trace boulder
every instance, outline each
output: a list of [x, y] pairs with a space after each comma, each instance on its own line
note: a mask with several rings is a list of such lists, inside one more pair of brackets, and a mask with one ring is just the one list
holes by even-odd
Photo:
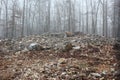
[[43, 50], [43, 47], [41, 46], [37, 43], [32, 43], [28, 46], [28, 50], [31, 50], [29, 51], [34, 50], [36, 51]]

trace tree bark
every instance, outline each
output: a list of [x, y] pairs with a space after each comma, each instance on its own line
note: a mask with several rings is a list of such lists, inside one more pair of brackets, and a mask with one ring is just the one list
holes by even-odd
[[22, 24], [21, 37], [25, 36], [24, 35], [24, 27], [25, 15], [25, 0], [23, 2], [23, 11], [22, 20]]
[[88, 7], [88, 0], [86, 0], [86, 32], [88, 35], [88, 21], [89, 23], [88, 19], [89, 20]]
[[5, 4], [6, 14], [6, 24], [5, 27], [6, 25], [5, 32], [5, 38], [8, 38], [8, 0], [6, 0]]
[[[113, 48], [115, 51], [115, 52], [117, 63], [115, 76], [115, 80], [120, 80], [120, 22], [119, 24], [120, 18], [120, 0], [115, 0], [115, 4], [114, 2], [115, 6], [114, 4], [115, 9], [114, 7], [115, 11], [116, 16], [117, 16], [119, 17], [115, 17], [115, 24], [116, 22], [115, 27], [117, 26], [117, 32], [116, 30], [117, 34], [116, 35], [117, 39], [116, 43], [115, 43]], [[113, 29], [113, 31], [114, 31], [114, 30]]]

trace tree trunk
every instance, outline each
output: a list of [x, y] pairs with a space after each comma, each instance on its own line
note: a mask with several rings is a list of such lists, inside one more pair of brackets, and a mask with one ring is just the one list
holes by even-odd
[[86, 0], [86, 32], [88, 35], [88, 21], [89, 23], [88, 18], [89, 14], [88, 13], [88, 0]]
[[48, 5], [47, 3], [48, 6], [47, 7], [46, 20], [46, 26], [44, 30], [45, 32], [49, 32], [50, 31], [50, 27], [51, 23], [50, 25], [51, 17], [51, 11], [50, 13], [51, 9], [51, 0], [48, 0]]
[[[117, 17], [115, 17], [115, 24], [116, 22], [115, 26], [115, 28], [117, 24], [117, 30], [116, 33], [117, 31], [116, 38], [117, 36], [117, 41], [114, 46], [113, 48], [115, 51], [115, 52], [117, 63], [115, 77], [116, 79], [114, 80], [120, 80], [120, 23], [118, 23], [120, 20], [120, 0], [115, 0], [115, 6], [114, 4], [115, 10], [115, 12], [116, 16], [119, 16]], [[113, 29], [113, 31], [114, 31], [114, 30]]]
[[108, 25], [107, 20], [107, 0], [103, 0], [103, 36], [106, 36], [107, 38], [107, 23]]
[[118, 0], [118, 6], [117, 4], [118, 8], [117, 6], [118, 10], [118, 28], [117, 31], [118, 29], [117, 33], [117, 37], [120, 41], [120, 21], [119, 23], [120, 19], [120, 0]]
[[6, 0], [5, 9], [6, 7], [6, 23], [5, 34], [5, 38], [8, 38], [8, 0]]
[[82, 26], [81, 25], [81, 4], [80, 2], [79, 13], [79, 31], [83, 31], [81, 29]]
[[15, 36], [15, 4], [13, 4], [12, 17], [12, 33], [11, 38], [14, 38]]
[[23, 11], [22, 20], [22, 24], [21, 37], [25, 36], [24, 35], [24, 27], [25, 15], [25, 0], [23, 2]]
[[71, 0], [68, 0], [68, 31], [71, 31]]

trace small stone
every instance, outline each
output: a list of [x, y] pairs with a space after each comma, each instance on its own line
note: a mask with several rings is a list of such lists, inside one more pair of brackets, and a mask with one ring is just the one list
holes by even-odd
[[105, 71], [103, 71], [102, 74], [105, 75], [108, 73]]
[[111, 71], [114, 72], [115, 70], [115, 68], [111, 68]]
[[19, 66], [22, 66], [22, 62], [24, 61], [20, 60], [17, 62], [18, 67]]
[[62, 72], [61, 76], [62, 75], [66, 75], [66, 72]]
[[103, 77], [101, 78], [99, 79], [101, 80], [105, 80], [105, 78]]
[[19, 51], [14, 54], [16, 55], [20, 55], [21, 52]]
[[65, 74], [64, 72], [60, 75], [62, 79], [65, 79], [66, 78], [66, 74], [65, 76], [66, 72]]
[[75, 50], [79, 50], [80, 48], [80, 46], [77, 46], [72, 48]]
[[64, 64], [68, 61], [64, 58], [60, 58], [58, 61], [58, 63], [63, 64]]
[[73, 45], [71, 43], [67, 43], [65, 47], [65, 51], [69, 51], [72, 50]]
[[101, 77], [101, 74], [97, 73], [91, 73], [91, 75], [97, 77]]

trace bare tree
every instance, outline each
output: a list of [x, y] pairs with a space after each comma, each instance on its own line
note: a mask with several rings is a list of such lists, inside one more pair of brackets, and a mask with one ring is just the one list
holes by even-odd
[[88, 22], [89, 18], [88, 20], [89, 17], [88, 10], [89, 5], [88, 7], [88, 0], [86, 0], [86, 33], [88, 33], [88, 26], [89, 20]]
[[4, 36], [6, 39], [8, 36], [8, 0], [3, 0], [5, 6], [5, 10], [6, 16], [5, 15], [6, 22], [5, 20], [6, 25], [5, 23], [5, 27], [4, 31], [5, 29]]
[[68, 4], [68, 31], [71, 31], [71, 14], [72, 16], [71, 9], [71, 0], [67, 0]]
[[97, 3], [93, 0], [91, 0], [91, 7], [92, 11], [91, 9], [92, 16], [91, 20], [92, 18], [92, 33], [95, 34], [97, 33], [97, 28], [98, 16], [99, 8], [101, 0], [98, 0]]
[[80, 2], [79, 11], [79, 21], [78, 19], [79, 23], [79, 31], [81, 31], [81, 26], [82, 28], [81, 21], [82, 23], [81, 19], [82, 21], [81, 15], [82, 17], [81, 7], [82, 7]]
[[73, 0], [72, 3], [72, 15], [71, 19], [72, 17], [71, 21], [71, 25], [73, 26], [71, 26], [72, 32], [75, 32], [76, 26], [76, 14], [75, 16], [76, 9], [75, 8], [76, 0]]
[[91, 20], [92, 18], [91, 22], [92, 20], [92, 33], [95, 34], [96, 28], [94, 24], [95, 24], [94, 19], [94, 6], [96, 5], [93, 5], [93, 0], [91, 0], [91, 8], [92, 10], [91, 11], [92, 15], [91, 13], [92, 17]]
[[103, 0], [103, 36], [106, 36], [107, 38], [107, 23], [108, 25], [107, 20], [107, 0]]
[[119, 3], [118, 5], [119, 1], [117, 0], [115, 0], [114, 3], [114, 15], [113, 13], [114, 17], [113, 28], [113, 37], [118, 38], [119, 34], [119, 30], [118, 32], [119, 28], [118, 30], [119, 22]]
[[39, 12], [38, 10], [39, 18], [38, 16], [39, 24], [38, 22], [39, 26], [38, 24], [39, 35], [41, 31], [40, 29], [42, 29], [41, 26], [41, 5], [40, 7], [41, 3], [41, 0], [38, 0], [39, 5], [38, 3], [38, 8]]
[[120, 21], [119, 23], [120, 19], [120, 1], [118, 0], [118, 5], [117, 6], [118, 10], [117, 8], [118, 12], [117, 10], [118, 14], [118, 19], [117, 17], [118, 22], [117, 20], [118, 24], [117, 35], [117, 37], [120, 41]]
[[46, 9], [47, 7], [46, 18], [46, 27], [44, 29], [45, 32], [49, 32], [50, 28], [51, 23], [50, 25], [51, 19], [51, 0], [47, 0], [47, 5]]
[[26, 0], [23, 0], [23, 11], [22, 20], [22, 24], [21, 37], [25, 36], [24, 35], [24, 27], [25, 23], [24, 25], [25, 19], [25, 8]]
[[60, 5], [59, 1], [56, 1], [56, 6], [55, 4], [56, 8], [56, 14], [57, 12], [56, 17], [56, 30], [54, 31], [60, 32], [61, 30], [61, 23], [62, 25], [61, 20], [61, 16], [60, 9], [61, 5]]
[[[113, 48], [114, 50], [115, 48], [115, 53], [117, 62], [116, 69], [115, 80], [119, 80], [120, 78], [120, 23], [118, 23], [120, 19], [120, 1], [119, 0], [115, 0], [114, 2], [114, 6], [115, 12], [114, 10], [115, 18], [114, 16], [115, 24], [114, 23], [115, 27], [117, 27], [116, 33], [117, 32], [116, 36], [117, 40]], [[114, 29], [113, 31], [115, 31]], [[117, 17], [116, 18], [116, 16], [117, 16]]]
[[1, 9], [2, 5], [2, 1], [0, 0], [0, 20], [1, 22], [1, 17], [2, 7]]

